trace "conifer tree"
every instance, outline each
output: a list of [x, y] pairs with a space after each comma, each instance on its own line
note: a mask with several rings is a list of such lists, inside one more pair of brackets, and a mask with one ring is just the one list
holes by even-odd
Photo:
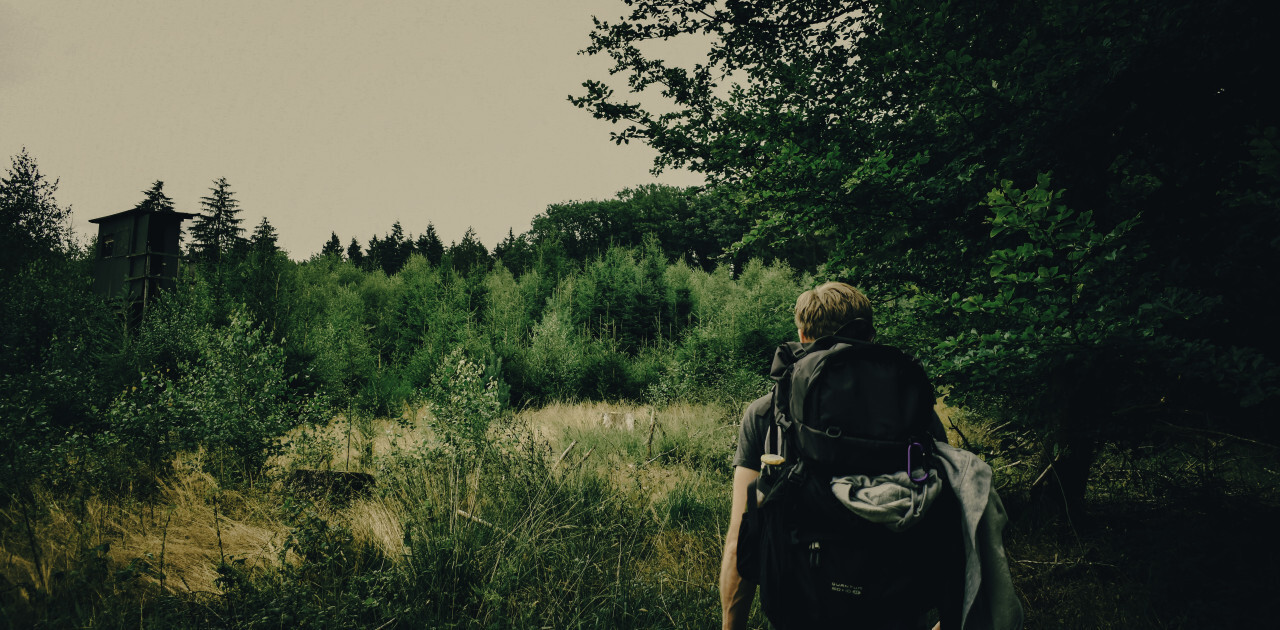
[[143, 201], [139, 202], [134, 208], [136, 210], [157, 211], [165, 212], [174, 210], [172, 199], [163, 192], [163, 181], [157, 179], [150, 189], [143, 191], [145, 196]]
[[356, 238], [353, 237], [346, 251], [347, 259], [353, 264], [358, 267], [363, 267], [364, 261], [364, 254]]
[[383, 241], [384, 252], [382, 258], [383, 268], [389, 275], [397, 273], [403, 267], [413, 250], [413, 245], [405, 234], [401, 224], [398, 220], [393, 223], [391, 232]]
[[433, 224], [429, 222], [425, 232], [419, 236], [415, 244], [417, 252], [424, 256], [433, 266], [438, 266], [443, 258], [444, 250], [444, 246], [437, 234]]
[[332, 232], [331, 237], [323, 247], [320, 253], [323, 256], [334, 256], [341, 260], [344, 252], [339, 238], [336, 234], [336, 232]]
[[364, 261], [364, 268], [368, 270], [383, 269], [383, 258], [384, 248], [381, 240], [376, 234], [370, 237], [365, 249], [366, 255]]
[[367, 250], [370, 268], [379, 268], [389, 275], [397, 273], [404, 265], [415, 246], [407, 239], [400, 221], [395, 221], [390, 233], [382, 238], [375, 236], [370, 239]]
[[462, 239], [459, 243], [451, 245], [449, 252], [455, 269], [459, 271], [466, 272], [476, 267], [487, 266], [489, 259], [488, 251], [478, 238], [473, 228], [469, 226]]
[[268, 253], [277, 251], [278, 234], [275, 228], [269, 223], [268, 219], [264, 216], [261, 222], [254, 230], [250, 243], [251, 246], [254, 251]]
[[243, 236], [244, 230], [241, 226], [243, 219], [238, 216], [241, 210], [225, 178], [214, 179], [214, 186], [209, 189], [211, 194], [201, 198], [200, 203], [205, 212], [196, 218], [191, 230], [193, 242], [191, 246], [191, 253], [198, 257], [216, 264], [221, 262], [234, 251], [241, 248], [245, 241]]
[[503, 265], [515, 275], [519, 276], [532, 265], [533, 251], [527, 236], [523, 234], [518, 237], [514, 235], [514, 230], [509, 228], [508, 236], [502, 241], [496, 245], [492, 253], [493, 260], [502, 260]]

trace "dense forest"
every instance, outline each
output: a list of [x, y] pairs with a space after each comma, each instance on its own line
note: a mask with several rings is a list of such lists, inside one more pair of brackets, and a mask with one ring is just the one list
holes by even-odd
[[[6, 554], [0, 600], [11, 626], [374, 627], [683, 627], [715, 623], [712, 567], [728, 510], [729, 459], [741, 406], [767, 390], [771, 349], [794, 336], [794, 298], [824, 279], [848, 280], [873, 299], [878, 340], [906, 348], [922, 361], [949, 410], [953, 439], [992, 461], [1015, 518], [1009, 545], [1033, 627], [1192, 627], [1261, 621], [1259, 585], [1280, 580], [1264, 523], [1280, 514], [1275, 473], [1280, 441], [1280, 339], [1273, 326], [1280, 236], [1280, 113], [1268, 99], [1277, 74], [1276, 8], [1229, 2], [968, 3], [634, 2], [620, 20], [597, 20], [584, 53], [612, 59], [612, 79], [587, 81], [570, 103], [615, 124], [614, 142], [644, 142], [658, 151], [655, 170], [683, 167], [706, 175], [705, 187], [636, 186], [608, 199], [555, 203], [489, 250], [471, 230], [447, 246], [432, 224], [415, 237], [397, 222], [366, 242], [336, 233], [305, 261], [281, 251], [271, 222], [244, 227], [233, 181], [213, 179], [207, 197], [179, 202], [190, 213], [177, 285], [136, 310], [92, 292], [97, 244], [74, 236], [53, 175], [40, 172], [37, 146], [12, 156], [0, 187], [0, 541]], [[301, 491], [287, 481], [300, 470], [331, 469], [345, 448], [345, 470], [373, 474], [404, 549], [362, 545], [350, 505]], [[176, 586], [164, 567], [170, 516], [196, 494], [218, 539], [208, 589]], [[223, 539], [232, 523], [276, 523], [285, 540], [273, 565], [226, 554]], [[539, 414], [550, 408], [569, 418], [572, 406], [645, 416], [647, 432], [614, 439]], [[706, 62], [687, 69], [662, 62], [655, 45], [684, 38], [707, 42]], [[111, 535], [163, 529], [157, 552], [111, 550]], [[139, 208], [175, 210], [159, 181], [140, 193]], [[1153, 535], [1146, 543], [1114, 537], [1139, 522]], [[198, 473], [203, 489], [180, 500], [174, 490]], [[1239, 541], [1211, 554], [1200, 545], [1209, 536]], [[1248, 557], [1259, 575], [1226, 575]]]
[[[71, 481], [90, 472], [51, 465], [68, 458], [93, 466], [164, 466], [178, 449], [215, 444], [231, 458], [226, 469], [238, 479], [254, 477], [274, 439], [296, 424], [319, 421], [334, 409], [387, 417], [422, 399], [446, 358], [457, 351], [481, 363], [501, 385], [501, 404], [516, 408], [568, 400], [741, 400], [760, 390], [774, 341], [792, 336], [789, 308], [807, 278], [781, 260], [718, 264], [707, 253], [723, 246], [673, 240], [677, 249], [663, 248], [655, 234], [673, 231], [659, 224], [683, 222], [698, 198], [695, 192], [659, 186], [623, 191], [616, 200], [556, 204], [534, 219], [531, 231], [498, 243], [492, 256], [469, 229], [460, 241], [444, 247], [432, 228], [414, 240], [396, 222], [386, 235], [344, 248], [336, 235], [310, 260], [294, 263], [276, 244], [274, 229], [266, 219], [246, 238], [235, 193], [224, 178], [214, 182], [191, 231], [178, 287], [147, 303], [143, 315], [91, 293], [89, 268], [98, 246], [71, 244], [52, 183], [26, 152], [14, 157], [5, 188], [6, 199], [29, 200], [22, 225], [51, 218], [47, 245], [14, 261], [8, 318], [7, 408], [19, 415], [5, 425], [9, 492], [56, 469]], [[138, 204], [173, 210], [158, 181]], [[49, 374], [64, 374], [67, 382], [47, 383]], [[110, 465], [104, 451], [125, 459]], [[93, 458], [73, 452], [93, 448]]]

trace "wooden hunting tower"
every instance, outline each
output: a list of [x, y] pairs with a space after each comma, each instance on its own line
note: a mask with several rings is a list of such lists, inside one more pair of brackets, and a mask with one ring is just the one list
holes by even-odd
[[94, 290], [105, 297], [123, 299], [131, 311], [139, 314], [160, 289], [173, 289], [178, 268], [180, 231], [182, 221], [199, 215], [168, 210], [154, 210], [142, 207], [90, 220], [99, 226], [98, 240], [94, 268]]

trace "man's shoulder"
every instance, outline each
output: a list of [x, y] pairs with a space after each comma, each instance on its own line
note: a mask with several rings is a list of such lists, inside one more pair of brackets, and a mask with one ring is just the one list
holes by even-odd
[[768, 418], [772, 413], [773, 402], [772, 393], [761, 396], [748, 405], [744, 413], [744, 420], [749, 419], [757, 419]]
[[739, 431], [739, 439], [733, 462], [734, 466], [738, 466], [758, 471], [760, 467], [759, 458], [763, 450], [765, 438], [769, 427], [773, 420], [772, 412], [773, 406], [772, 394], [767, 394], [750, 403], [744, 412]]

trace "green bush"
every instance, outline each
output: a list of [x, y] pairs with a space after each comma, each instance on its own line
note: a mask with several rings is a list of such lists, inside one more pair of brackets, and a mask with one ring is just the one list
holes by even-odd
[[0, 278], [0, 356], [0, 503], [40, 479], [78, 482], [65, 465], [65, 450], [99, 429], [101, 406], [119, 382], [120, 333], [100, 299], [90, 293], [87, 281], [73, 261], [55, 257], [39, 265], [28, 265], [11, 277]]
[[177, 370], [145, 372], [114, 399], [105, 412], [107, 430], [96, 438], [100, 448], [109, 448], [126, 460], [120, 463], [128, 468], [130, 460], [153, 471], [162, 469], [177, 449], [206, 449], [209, 470], [224, 480], [252, 480], [258, 476], [267, 460], [279, 447], [278, 438], [293, 425], [320, 421], [328, 413], [322, 398], [297, 395], [289, 386], [292, 377], [285, 375], [283, 349], [269, 340], [264, 329], [253, 324], [242, 311], [236, 311], [225, 328], [201, 327], [191, 338], [193, 357], [179, 359]]
[[649, 246], [638, 251], [613, 246], [600, 258], [588, 264], [578, 278], [571, 304], [573, 322], [589, 331], [593, 337], [613, 340], [619, 349], [633, 356], [644, 344], [660, 338], [665, 331], [669, 335], [675, 320], [675, 294], [665, 282], [663, 254], [654, 242], [649, 242]]
[[539, 323], [533, 327], [532, 342], [527, 355], [529, 397], [543, 401], [558, 400], [571, 400], [577, 397], [583, 375], [583, 341], [577, 333], [562, 304], [563, 297], [573, 289], [570, 281], [557, 291]]
[[336, 287], [325, 299], [324, 307], [312, 317], [296, 323], [288, 338], [291, 346], [309, 358], [306, 364], [311, 375], [317, 382], [320, 390], [334, 396], [350, 396], [359, 391], [374, 375], [377, 369], [377, 358], [372, 349], [372, 341], [363, 321], [363, 304], [358, 294], [349, 287]]
[[190, 445], [203, 445], [209, 450], [214, 468], [222, 477], [249, 478], [257, 475], [277, 444], [276, 439], [295, 424], [319, 421], [324, 415], [322, 407], [314, 400], [294, 400], [288, 388], [290, 377], [285, 374], [283, 350], [271, 342], [263, 329], [254, 325], [243, 312], [233, 313], [228, 327], [207, 331], [195, 338], [200, 354], [200, 362], [182, 364], [183, 378], [177, 383], [184, 405], [184, 412], [194, 422], [183, 430]]
[[446, 357], [433, 376], [427, 396], [432, 413], [432, 427], [447, 445], [459, 448], [472, 453], [480, 452], [489, 446], [488, 435], [490, 424], [503, 412], [499, 383], [494, 377], [486, 377], [485, 365], [468, 357], [462, 348], [457, 348]]
[[643, 384], [633, 380], [633, 372], [629, 367], [631, 359], [617, 348], [618, 344], [610, 339], [592, 340], [585, 344], [581, 367], [582, 375], [579, 385], [579, 394], [581, 398], [597, 400], [638, 400], [643, 393]]

